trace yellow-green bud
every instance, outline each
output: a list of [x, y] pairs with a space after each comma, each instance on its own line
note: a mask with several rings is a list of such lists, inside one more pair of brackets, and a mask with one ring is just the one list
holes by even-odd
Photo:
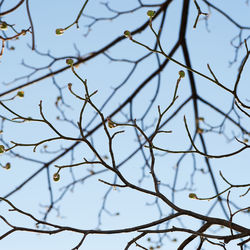
[[56, 30], [56, 35], [62, 35], [64, 33], [64, 29], [60, 28], [59, 28], [57, 29]]
[[25, 97], [24, 96], [24, 91], [18, 91], [17, 96], [21, 98]]
[[56, 172], [53, 176], [53, 180], [56, 182], [60, 180], [60, 175], [57, 173]]
[[185, 72], [182, 70], [180, 70], [179, 73], [180, 78], [184, 78], [185, 76]]
[[198, 128], [197, 131], [198, 134], [201, 134], [205, 131], [201, 128]]
[[190, 193], [189, 196], [189, 198], [194, 199], [198, 199], [195, 193]]
[[0, 154], [3, 154], [5, 152], [5, 148], [4, 145], [0, 145]]
[[0, 29], [5, 31], [6, 29], [7, 31], [8, 26], [6, 22], [2, 22], [0, 25]]
[[130, 39], [132, 38], [130, 31], [126, 30], [125, 32], [124, 30], [124, 36]]
[[108, 123], [108, 127], [111, 128], [113, 128], [117, 125], [112, 121], [110, 121], [112, 120], [108, 117], [107, 119]]
[[148, 10], [147, 13], [147, 14], [150, 18], [154, 17], [155, 13], [156, 12], [152, 10]]
[[74, 65], [72, 64], [74, 63], [72, 59], [66, 59], [66, 64], [70, 65]]
[[11, 164], [9, 162], [7, 163], [6, 164], [4, 168], [7, 170], [9, 170], [11, 168]]

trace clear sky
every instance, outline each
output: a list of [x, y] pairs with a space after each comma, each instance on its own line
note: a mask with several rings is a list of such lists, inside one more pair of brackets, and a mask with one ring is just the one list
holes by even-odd
[[[7, 44], [0, 61], [0, 101], [13, 97], [17, 91], [3, 95], [7, 91], [67, 66], [65, 60], [69, 57], [76, 58], [79, 54], [83, 58], [100, 49], [123, 34], [125, 30], [134, 30], [149, 20], [146, 14], [149, 9], [157, 10], [159, 8], [145, 7], [133, 13], [123, 14], [113, 20], [100, 20], [88, 29], [93, 19], [82, 15], [79, 21], [79, 30], [74, 25], [61, 36], [55, 34], [56, 28], [64, 28], [75, 20], [84, 1], [47, 0], [41, 1], [29, 0], [34, 27], [36, 52], [31, 50], [32, 42], [30, 33]], [[96, 166], [81, 166], [62, 169], [60, 182], [50, 181], [55, 205], [47, 218], [49, 222], [82, 229], [120, 229], [150, 222], [170, 214], [171, 210], [162, 203], [156, 204], [154, 198], [132, 190], [119, 188], [114, 190], [97, 179], [113, 182], [115, 177], [112, 173], [107, 172], [84, 179], [92, 171], [96, 172], [105, 169], [97, 164]], [[76, 72], [87, 81], [90, 93], [99, 90], [92, 100], [99, 109], [106, 100], [111, 99], [102, 111], [106, 119], [157, 67], [157, 59], [154, 53], [137, 65], [134, 73], [123, 86], [116, 91], [113, 97], [109, 98], [116, 87], [123, 83], [135, 64], [130, 62], [137, 60], [149, 52], [143, 47], [126, 39], [105, 52], [106, 56], [102, 54], [76, 68]], [[225, 16], [211, 8], [207, 23], [201, 18], [196, 29], [192, 29], [198, 11], [191, 0], [186, 39], [193, 68], [209, 76], [207, 66], [208, 62], [219, 80], [229, 88], [233, 87], [241, 61], [245, 55], [244, 45], [238, 50], [237, 61], [230, 66], [237, 52], [230, 42], [241, 30]], [[82, 102], [73, 97], [66, 85], [71, 82], [74, 93], [84, 96], [84, 86], [69, 69], [61, 73], [24, 88], [24, 97], [3, 102], [19, 115], [40, 119], [39, 104], [42, 99], [44, 115], [63, 135], [76, 138], [80, 135], [77, 126]], [[167, 119], [190, 95], [191, 91], [186, 69], [171, 62], [160, 74], [161, 80], [160, 88], [157, 92], [157, 77], [153, 78], [133, 101], [133, 117], [140, 121], [156, 92], [157, 96], [143, 123], [139, 122], [149, 136], [157, 119], [157, 105], [161, 106], [162, 110], [171, 103], [179, 70], [184, 70], [187, 76], [181, 81], [178, 91], [178, 99], [163, 120]], [[32, 175], [46, 163], [53, 159], [75, 142], [60, 140], [38, 146], [35, 154], [32, 147], [16, 147], [13, 152], [34, 160], [21, 159], [9, 153], [5, 153], [0, 156], [0, 162], [4, 167], [7, 162], [11, 162], [11, 170], [0, 169], [0, 196], [4, 197]], [[190, 192], [194, 192], [200, 197], [212, 197], [215, 193], [203, 156], [188, 154], [180, 163], [174, 203], [179, 206], [206, 215], [215, 200], [209, 201], [192, 200], [187, 197]], [[209, 154], [215, 155], [231, 153], [242, 146], [231, 138], [245, 139], [240, 130], [227, 120], [223, 127], [223, 133], [219, 134], [216, 127], [222, 124], [224, 117], [200, 102], [198, 115], [206, 120], [202, 125]], [[50, 236], [25, 232], [16, 232], [0, 241], [0, 250], [68, 250], [76, 246], [81, 239], [81, 235], [66, 232]], [[42, 219], [50, 202], [50, 196], [47, 171], [43, 171], [8, 198], [15, 206]], [[11, 145], [10, 141], [29, 144], [55, 136], [54, 132], [47, 126], [38, 122], [15, 123], [5, 120], [1, 122], [1, 142], [7, 147]], [[172, 134], [159, 134], [155, 141], [156, 145], [170, 150], [187, 150], [190, 144], [184, 124], [183, 118], [184, 114], [191, 132], [194, 133], [194, 116], [193, 105], [190, 101], [164, 129], [171, 130]], [[237, 184], [249, 183], [249, 148], [238, 155], [223, 159], [209, 159], [220, 191], [228, 187], [219, 174], [219, 170], [231, 182]], [[161, 190], [170, 200], [172, 195], [172, 187], [180, 154], [166, 154], [156, 150], [156, 170], [162, 185]], [[196, 87], [199, 95], [226, 113], [230, 111], [233, 100], [232, 96], [211, 82], [195, 74]], [[164, 50], [168, 55], [178, 38], [183, 0], [174, 0], [168, 10], [161, 39]], [[124, 249], [127, 242], [138, 234], [111, 235], [89, 235], [80, 250], [116, 250]], [[142, 187], [152, 189], [152, 182], [142, 154], [138, 153], [121, 166], [122, 173], [135, 185], [140, 179]], [[123, 126], [125, 132], [114, 139], [114, 153], [118, 164], [128, 157], [138, 146], [134, 128]], [[250, 27], [249, 16], [250, 8], [245, 1], [222, 0], [215, 4], [231, 17], [237, 24]], [[54, 165], [66, 165], [83, 161], [83, 157], [93, 161], [93, 153], [82, 142], [75, 150], [49, 166], [50, 179], [57, 170]], [[0, 20], [12, 24], [19, 30], [29, 25], [24, 3], [19, 9]], [[16, 225], [33, 227], [34, 223], [29, 219], [14, 212], [8, 211], [9, 206], [0, 202], [0, 214]], [[87, 15], [96, 17], [111, 17], [115, 15], [99, 1], [89, 0], [84, 12]], [[103, 158], [109, 155], [107, 139], [101, 128], [91, 137], [91, 141]], [[163, 238], [163, 250], [175, 249], [188, 236], [183, 233], [175, 233]], [[239, 95], [243, 101], [250, 100], [249, 91], [249, 61], [240, 80]], [[109, 6], [118, 11], [126, 11], [137, 7], [139, 1], [131, 0], [109, 0]], [[100, 122], [99, 118], [91, 122], [96, 112], [88, 106], [84, 113], [83, 123], [87, 126], [85, 131], [90, 131]], [[155, 38], [149, 27], [133, 37], [152, 48], [155, 43]], [[239, 207], [249, 206], [249, 196], [238, 198], [246, 189], [232, 190], [231, 197]], [[162, 226], [190, 227], [197, 231], [200, 225], [198, 221], [185, 219]], [[111, 119], [119, 123], [127, 122], [131, 106], [127, 105]], [[243, 212], [235, 217], [235, 221], [247, 227], [250, 219]], [[216, 205], [210, 215], [225, 218], [219, 205]], [[0, 116], [11, 119], [15, 116], [1, 107]], [[181, 49], [177, 49], [174, 58], [185, 64]], [[13, 1], [9, 1], [1, 6], [0, 13], [12, 7]], [[0, 235], [8, 230], [7, 225], [0, 220]], [[243, 118], [240, 123], [244, 129], [249, 128], [249, 119]], [[221, 234], [229, 232], [215, 227], [209, 232]], [[198, 1], [203, 11], [209, 11], [204, 1]], [[154, 27], [159, 27], [161, 15], [152, 22]], [[204, 250], [217, 249], [215, 245], [205, 244]], [[152, 244], [145, 239], [139, 242], [147, 248]], [[248, 28], [242, 31], [242, 38], [250, 36]], [[237, 122], [238, 117], [233, 111], [228, 115]], [[236, 243], [226, 245], [228, 250], [236, 249]], [[146, 5], [162, 1], [142, 0]], [[61, 94], [66, 105], [56, 102]], [[188, 249], [195, 249], [199, 241], [195, 241]], [[158, 236], [151, 235], [152, 242], [159, 240]], [[5, 35], [12, 35], [11, 30], [6, 30]], [[61, 200], [57, 201], [66, 189], [67, 191]], [[159, 62], [163, 62], [166, 58], [159, 56]], [[201, 144], [197, 139], [197, 146], [202, 149]], [[130, 249], [140, 249], [134, 245]], [[44, 67], [53, 62], [50, 68]], [[113, 129], [116, 133], [121, 127]], [[149, 152], [144, 150], [147, 158]], [[110, 60], [108, 56], [118, 60]]]

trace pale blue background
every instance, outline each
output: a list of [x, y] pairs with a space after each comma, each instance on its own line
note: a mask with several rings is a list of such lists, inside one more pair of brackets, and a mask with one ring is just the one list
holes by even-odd
[[[134, 29], [146, 21], [146, 13], [149, 8], [142, 9], [136, 15], [125, 15], [116, 20], [97, 23], [87, 38], [82, 35], [88, 30], [83, 26], [90, 21], [82, 17], [79, 22], [80, 30], [73, 27], [60, 37], [55, 35], [55, 29], [67, 26], [73, 21], [82, 5], [83, 1], [46, 0], [42, 1], [30, 1], [30, 8], [34, 23], [37, 49], [45, 53], [50, 49], [52, 56], [65, 57], [76, 54], [72, 43], [76, 44], [82, 55], [97, 50], [120, 35], [127, 29]], [[227, 20], [214, 11], [209, 21], [209, 28], [211, 32], [207, 32], [204, 22], [199, 22], [196, 31], [192, 28], [196, 15], [196, 8], [191, 0], [187, 39], [193, 67], [209, 76], [206, 64], [210, 64], [219, 79], [229, 87], [233, 86], [240, 61], [245, 53], [244, 48], [240, 49], [238, 63], [230, 67], [228, 62], [234, 58], [234, 50], [229, 41], [238, 34], [238, 29]], [[53, 211], [49, 216], [49, 222], [85, 229], [97, 228], [97, 216], [102, 204], [102, 198], [108, 187], [96, 180], [100, 178], [112, 182], [114, 175], [106, 174], [87, 180], [83, 185], [77, 184], [73, 192], [69, 192], [59, 205], [61, 218]], [[111, 217], [104, 213], [102, 229], [115, 229], [134, 226], [143, 223], [147, 223], [159, 218], [157, 208], [144, 205], [154, 201], [150, 196], [138, 194], [134, 190], [112, 190], [107, 205], [110, 211], [122, 215]], [[80, 66], [77, 71], [83, 78], [87, 78], [90, 91], [98, 90], [98, 94], [92, 99], [99, 107], [109, 95], [114, 87], [119, 85], [131, 68], [131, 64], [110, 62], [102, 55]], [[66, 135], [78, 137], [78, 131], [67, 124], [56, 121], [55, 117], [59, 114], [54, 105], [58, 93], [50, 78], [25, 89], [25, 97], [6, 104], [25, 116], [39, 117], [38, 101], [43, 100], [44, 111], [47, 117]], [[50, 236], [30, 233], [17, 232], [0, 241], [0, 249], [7, 250], [66, 250], [71, 249], [77, 245], [82, 236], [72, 233], [62, 233]], [[0, 65], [1, 82], [8, 82], [31, 71], [20, 65], [22, 58], [28, 64], [38, 67], [45, 65], [49, 60], [30, 51], [26, 44], [31, 44], [31, 36], [27, 35], [18, 41], [9, 43], [15, 47], [14, 51], [5, 50]], [[40, 218], [44, 209], [40, 205], [49, 203], [47, 179], [45, 171], [9, 199], [18, 207]], [[220, 191], [227, 187], [219, 176], [219, 170], [233, 183], [237, 184], [249, 182], [249, 151], [246, 150], [239, 155], [227, 159], [211, 160], [213, 170], [219, 185]], [[11, 160], [12, 167], [10, 172], [0, 168], [0, 184], [1, 196], [5, 195], [38, 169], [42, 165], [23, 161], [3, 155], [1, 155], [1, 164]], [[54, 135], [46, 126], [34, 123], [26, 123], [21, 125], [9, 124], [5, 127], [3, 136], [6, 141], [12, 140], [25, 143], [35, 142]], [[193, 123], [192, 103], [186, 106], [178, 117], [168, 124], [168, 129], [174, 132], [164, 136], [169, 149], [186, 149], [189, 142], [184, 128], [183, 119], [184, 113], [192, 131]], [[120, 235], [89, 235], [80, 250], [113, 250], [124, 249], [127, 242], [138, 234], [122, 234]], [[157, 105], [166, 106], [170, 102], [180, 67], [171, 62], [161, 76], [167, 84], [162, 84], [159, 97], [151, 112], [150, 119], [157, 117]], [[226, 112], [231, 108], [231, 96], [199, 76], [195, 76], [198, 92]], [[162, 39], [164, 48], [168, 53], [176, 41], [178, 34], [182, 1], [175, 1], [168, 10], [167, 24]], [[154, 70], [156, 66], [150, 59], [139, 66], [137, 72], [103, 112], [107, 116], [111, 110], [125, 100], [130, 91], [140, 84], [146, 73]], [[250, 9], [243, 1], [225, 0], [215, 3], [240, 24], [248, 26]], [[127, 134], [118, 136], [114, 143], [118, 162], [122, 161], [127, 154], [136, 146], [133, 129], [125, 128]], [[110, 55], [116, 58], [137, 58], [145, 53], [145, 49], [133, 44], [128, 40], [124, 40], [116, 48], [109, 51]], [[208, 135], [207, 139], [209, 153], [214, 154], [230, 152], [240, 147], [237, 142], [228, 143], [224, 137]], [[173, 169], [176, 160], [180, 156], [172, 155], [167, 158], [158, 158], [159, 174], [163, 181], [169, 181], [172, 185]], [[205, 214], [208, 210], [207, 202], [196, 201], [188, 199], [188, 192], [177, 194], [175, 204]], [[197, 194], [202, 197], [208, 197], [215, 194], [208, 175], [197, 173], [195, 177]], [[136, 182], [141, 175], [141, 154], [129, 161], [123, 173], [132, 181]], [[31, 221], [16, 213], [7, 211], [8, 207], [1, 202], [0, 213], [17, 225], [34, 226]], [[74, 91], [84, 92], [80, 83], [69, 70], [55, 77], [60, 86], [66, 86], [68, 82], [72, 82]], [[144, 109], [144, 103], [148, 103], [152, 95], [152, 88], [146, 87], [138, 97], [135, 103], [135, 116], [140, 117]], [[64, 92], [65, 100], [74, 108], [65, 111], [69, 118], [77, 122], [81, 102], [72, 98], [65, 87]], [[18, 29], [28, 24], [24, 5], [19, 10], [9, 16], [8, 23], [14, 23]], [[106, 9], [96, 1], [89, 0], [85, 12], [90, 15], [101, 16], [110, 16]], [[242, 77], [239, 93], [243, 100], [249, 96], [249, 62]], [[192, 158], [188, 155], [182, 165], [181, 174], [183, 181], [176, 186], [182, 188], [192, 171]], [[216, 126], [223, 118], [201, 105], [199, 114]], [[20, 148], [16, 151], [45, 162], [51, 159], [53, 155], [39, 154], [40, 147], [34, 155], [32, 148]], [[59, 183], [52, 183], [57, 197], [61, 193], [60, 189], [71, 181], [70, 171], [67, 169], [61, 172], [62, 177]], [[190, 93], [189, 83], [186, 77], [181, 81], [179, 92], [180, 99], [176, 103], [176, 108]], [[121, 10], [127, 10], [136, 5], [136, 1], [128, 0], [110, 1], [112, 7]], [[102, 132], [97, 131], [96, 149], [103, 150], [103, 155], [107, 154], [106, 140]], [[169, 235], [173, 238], [179, 238], [177, 243], [165, 240], [166, 245], [162, 249], [175, 249], [186, 236], [182, 233]], [[85, 145], [77, 149], [75, 153], [76, 162], [91, 155]], [[153, 36], [148, 28], [143, 34], [135, 37], [149, 45], [153, 44]], [[239, 195], [245, 191], [234, 190], [230, 198], [237, 200], [243, 207], [249, 205], [247, 197], [239, 199]], [[234, 220], [245, 226], [249, 226], [249, 218], [239, 214]], [[79, 167], [74, 169], [75, 176], [82, 177], [89, 167]], [[25, 83], [26, 78], [11, 85], [1, 87], [1, 92]], [[197, 156], [197, 165], [201, 168], [206, 168], [203, 158]], [[66, 155], [58, 164], [70, 164], [70, 155]], [[65, 66], [65, 60], [60, 60], [52, 69], [58, 69]], [[0, 222], [0, 234], [9, 230], [4, 223]], [[180, 49], [173, 58], [183, 61]], [[218, 217], [223, 216], [221, 210], [217, 209], [212, 215]], [[93, 116], [93, 111], [89, 109], [86, 122]], [[152, 184], [147, 178], [142, 185], [148, 187]], [[232, 127], [228, 126], [226, 133], [232, 137]], [[207, 244], [203, 248], [207, 250], [218, 248]], [[50, 144], [50, 149], [59, 149], [55, 142]], [[227, 249], [235, 249], [235, 243], [227, 244]], [[119, 115], [113, 119], [117, 121], [124, 120], [123, 116]], [[191, 225], [199, 229], [199, 224], [193, 220]], [[249, 127], [249, 121], [243, 120], [243, 126]], [[163, 194], [170, 195], [170, 189], [165, 189]], [[186, 249], [195, 249], [197, 242]], [[65, 141], [64, 147], [73, 144]], [[142, 245], [149, 247], [149, 244], [142, 241]], [[55, 172], [55, 168], [51, 167], [51, 175]], [[2, 108], [1, 114], [8, 116]], [[34, 79], [45, 72], [31, 77]], [[219, 233], [229, 233], [228, 229]], [[159, 18], [153, 24], [158, 25]], [[139, 249], [133, 245], [130, 249]], [[189, 225], [190, 221], [182, 220]], [[14, 117], [8, 114], [9, 119]], [[8, 9], [7, 4], [3, 9]]]

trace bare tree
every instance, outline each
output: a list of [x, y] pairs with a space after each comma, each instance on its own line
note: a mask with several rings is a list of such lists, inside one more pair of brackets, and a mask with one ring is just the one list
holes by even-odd
[[[93, 1], [79, 1], [81, 5], [74, 21], [53, 30], [58, 43], [67, 39], [81, 36], [82, 41], [76, 41], [74, 48], [75, 53], [68, 54], [58, 45], [52, 45], [51, 51], [45, 52], [39, 49], [45, 41], [41, 40], [35, 3], [23, 0], [10, 7], [2, 0], [0, 4], [1, 56], [2, 67], [12, 67], [14, 62], [7, 63], [12, 51], [18, 50], [24, 39], [30, 44], [28, 53], [23, 55], [24, 75], [16, 75], [13, 68], [12, 80], [5, 78], [7, 74], [1, 73], [2, 81], [0, 96], [1, 112], [1, 165], [11, 176], [20, 173], [10, 185], [5, 170], [1, 174], [1, 182], [8, 187], [1, 191], [1, 223], [6, 229], [0, 236], [2, 242], [10, 236], [25, 232], [54, 235], [66, 232], [73, 233], [80, 237], [78, 242], [71, 241], [72, 249], [88, 249], [88, 235], [95, 235], [96, 242], [101, 235], [129, 235], [125, 245], [120, 243], [120, 249], [130, 249], [135, 246], [141, 249], [168, 249], [169, 241], [178, 249], [208, 249], [212, 247], [226, 249], [233, 243], [240, 249], [249, 249], [250, 232], [249, 225], [249, 196], [250, 184], [245, 181], [249, 174], [249, 85], [249, 51], [250, 25], [236, 21], [239, 16], [248, 23], [250, 17], [243, 13], [234, 13], [228, 2], [219, 6], [211, 1], [138, 0], [124, 5], [124, 0], [98, 4]], [[90, 203], [90, 197], [96, 195], [96, 227], [66, 225], [63, 219], [54, 217], [64, 215], [63, 208], [72, 191], [85, 194], [87, 189], [90, 196], [74, 199], [74, 207]], [[30, 210], [31, 203], [25, 193], [26, 187], [30, 190], [40, 187], [38, 197], [46, 195], [47, 202], [41, 199], [40, 208]], [[224, 53], [220, 41], [230, 30], [232, 54]], [[55, 16], [65, 23], [69, 20], [60, 13], [64, 9], [62, 0], [61, 6], [54, 10]], [[33, 222], [21, 225], [12, 219], [20, 215]], [[209, 62], [205, 57], [209, 54], [218, 59], [220, 67]], [[21, 12], [26, 20], [13, 24], [13, 17]], [[248, 1], [238, 1], [237, 5], [249, 13]], [[216, 40], [204, 42], [203, 38], [213, 33], [213, 29], [220, 30], [213, 36]], [[147, 215], [143, 222], [132, 219], [142, 213]], [[230, 64], [222, 65], [221, 55]], [[25, 201], [28, 207], [22, 206], [18, 197]], [[121, 213], [126, 209], [131, 210], [132, 215]], [[216, 43], [221, 53], [213, 51]], [[96, 6], [102, 10], [91, 14]], [[113, 225], [114, 220], [126, 226]], [[114, 249], [111, 242], [105, 249]], [[117, 22], [121, 27], [113, 31]], [[99, 200], [98, 192], [102, 193], [103, 199]], [[231, 161], [233, 166], [229, 172], [228, 167]], [[34, 59], [29, 64], [29, 57], [40, 58]], [[95, 83], [95, 77], [103, 80]], [[140, 208], [140, 196], [144, 203]], [[95, 72], [87, 74], [94, 68]]]

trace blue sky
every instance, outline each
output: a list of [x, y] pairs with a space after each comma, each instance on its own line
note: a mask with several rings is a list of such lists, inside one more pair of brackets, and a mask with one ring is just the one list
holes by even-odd
[[[82, 58], [87, 56], [123, 34], [124, 30], [134, 30], [147, 20], [148, 7], [131, 14], [123, 15], [112, 21], [100, 21], [95, 24], [88, 36], [84, 36], [88, 30], [86, 26], [91, 20], [85, 17], [80, 18], [78, 31], [74, 25], [61, 36], [56, 36], [55, 29], [68, 26], [76, 17], [84, 1], [45, 0], [39, 2], [30, 0], [30, 9], [34, 24], [36, 47], [39, 52], [63, 58], [51, 66], [52, 71], [65, 67], [65, 58], [76, 55], [78, 49]], [[229, 67], [229, 63], [235, 57], [235, 51], [229, 41], [240, 32], [238, 28], [214, 10], [208, 20], [208, 30], [203, 20], [199, 22], [197, 28], [192, 29], [198, 11], [190, 0], [190, 11], [187, 28], [187, 43], [193, 68], [209, 76], [208, 62], [218, 79], [228, 87], [233, 87], [240, 63], [245, 54], [244, 46], [239, 49], [238, 61]], [[60, 93], [51, 77], [23, 89], [25, 95], [24, 99], [17, 98], [4, 104], [23, 116], [35, 118], [40, 118], [38, 103], [42, 100], [45, 116], [66, 136], [79, 137], [79, 131], [75, 125], [79, 118], [81, 102], [72, 97], [67, 88], [67, 83], [72, 83], [74, 92], [84, 96], [84, 87], [71, 71], [67, 70], [54, 78], [63, 94], [64, 100], [70, 107], [61, 106], [66, 117], [75, 124], [61, 121], [62, 116], [56, 107], [55, 102]], [[99, 178], [112, 183], [114, 175], [107, 172], [76, 184], [55, 207], [59, 209], [60, 213], [54, 210], [48, 215], [48, 222], [84, 229], [95, 229], [98, 225], [98, 214], [102, 206], [103, 196], [109, 190], [108, 186], [98, 181]], [[129, 227], [159, 219], [159, 211], [156, 206], [150, 205], [156, 201], [153, 197], [130, 190], [118, 188], [109, 192], [106, 204], [108, 210], [118, 216], [111, 216], [104, 212], [101, 216], [101, 229], [116, 229]], [[15, 50], [5, 49], [0, 64], [1, 83], [11, 83], [6, 85], [2, 84], [0, 94], [12, 88], [45, 75], [49, 70], [39, 71], [28, 79], [24, 78], [11, 82], [17, 78], [29, 74], [33, 70], [21, 65], [22, 61], [34, 67], [44, 67], [52, 60], [47, 56], [43, 56], [29, 49], [32, 36], [28, 34], [17, 41], [11, 41], [7, 46], [14, 46]], [[75, 70], [83, 79], [87, 79], [90, 93], [98, 89], [97, 93], [92, 100], [99, 108], [116, 87], [122, 83], [132, 68], [132, 63], [111, 61], [103, 54], [81, 65]], [[64, 149], [71, 146], [74, 142], [56, 141], [47, 144], [48, 150], [57, 153], [53, 154], [43, 153], [43, 146], [38, 147], [35, 154], [30, 147], [16, 147], [15, 152], [40, 161], [39, 163], [21, 160], [8, 154], [1, 155], [1, 165], [11, 161], [11, 170], [0, 169], [0, 183], [1, 197], [5, 195], [40, 168], [43, 162], [48, 162]], [[66, 233], [48, 236], [22, 232], [17, 232], [0, 241], [0, 248], [6, 250], [21, 250], [44, 249], [65, 250], [72, 249], [81, 240], [81, 235]], [[19, 208], [41, 218], [49, 202], [48, 183], [45, 170], [9, 199]], [[204, 169], [205, 173], [197, 170], [191, 180], [194, 163], [191, 155], [187, 155], [181, 163], [177, 190], [191, 185], [193, 179], [192, 191], [201, 197], [209, 197], [215, 195], [203, 156], [195, 156], [197, 168]], [[249, 182], [249, 149], [236, 156], [223, 159], [210, 159], [220, 192], [227, 187], [219, 175], [219, 170], [231, 182], [237, 184]], [[173, 130], [171, 134], [160, 135], [156, 139], [156, 143], [164, 148], [180, 150], [186, 150], [190, 143], [184, 125], [183, 118], [185, 114], [190, 130], [194, 132], [194, 114], [191, 102], [167, 125], [166, 130]], [[6, 142], [33, 143], [55, 135], [49, 127], [36, 122], [16, 123], [4, 121], [2, 139]], [[157, 104], [163, 109], [171, 102], [179, 70], [184, 69], [171, 62], [161, 73], [162, 82], [158, 96], [145, 120], [145, 126], [150, 126], [146, 132], [150, 135], [151, 127], [157, 117]], [[157, 66], [155, 54], [151, 56], [138, 65], [135, 73], [107, 105], [103, 110], [105, 117], [123, 102], [127, 97]], [[226, 112], [230, 110], [232, 103], [232, 96], [202, 77], [194, 75], [197, 86], [198, 94]], [[124, 249], [127, 242], [138, 234], [123, 234], [119, 235], [89, 235], [80, 250], [111, 250]], [[182, 1], [174, 1], [169, 8], [162, 38], [162, 47], [169, 54], [178, 37]], [[124, 127], [125, 132], [114, 139], [114, 149], [117, 163], [122, 162], [138, 145], [133, 128]], [[74, 178], [80, 179], [89, 174], [90, 170], [97, 171], [104, 168], [99, 166], [90, 167], [80, 166], [73, 169], [63, 169], [59, 183], [52, 182], [54, 197], [59, 197]], [[175, 164], [181, 155], [157, 153], [157, 173], [161, 182], [172, 185], [175, 172]], [[241, 25], [245, 26], [249, 25], [249, 6], [243, 1], [224, 0], [216, 4]], [[232, 152], [241, 146], [235, 140], [229, 142], [225, 136], [214, 133], [208, 133], [203, 135], [206, 140], [209, 153], [214, 155]], [[107, 51], [108, 55], [117, 59], [135, 60], [146, 54], [146, 49], [125, 39], [121, 43]], [[133, 118], [140, 118], [153, 97], [157, 86], [156, 77], [139, 94], [133, 104]], [[144, 162], [141, 154], [136, 154], [122, 168], [122, 173], [133, 183], [137, 183], [143, 174], [149, 174], [143, 167]], [[175, 193], [176, 205], [205, 214], [213, 202], [192, 200], [188, 198], [189, 189]], [[80, 145], [75, 151], [52, 164], [49, 169], [51, 177], [56, 170], [53, 164], [62, 165], [82, 161], [84, 157], [91, 160], [93, 155], [86, 145]], [[12, 24], [19, 30], [29, 25], [24, 5], [14, 13], [2, 20]], [[33, 226], [34, 222], [14, 212], [9, 212], [6, 204], [0, 203], [0, 214], [7, 217], [11, 222], [21, 226]], [[199, 104], [200, 116], [213, 126], [218, 126], [224, 118], [203, 104]], [[113, 15], [99, 2], [90, 0], [84, 13], [91, 16], [104, 17]], [[174, 111], [190, 94], [189, 80], [186, 76], [181, 82], [178, 92], [179, 98], [165, 117], [169, 117]], [[102, 130], [98, 130], [92, 138], [95, 147], [103, 156], [108, 155], [107, 139]], [[161, 249], [173, 249], [188, 236], [180, 232], [162, 240], [166, 245]], [[249, 99], [248, 79], [249, 75], [248, 62], [240, 83], [239, 94], [242, 100]], [[128, 0], [110, 1], [112, 8], [122, 11], [138, 6], [137, 1]], [[155, 38], [148, 27], [144, 32], [133, 37], [150, 46], [154, 46]], [[238, 198], [245, 190], [232, 190], [231, 197], [239, 206], [246, 207], [248, 197]], [[230, 139], [235, 135], [242, 139], [240, 131], [228, 121], [224, 132]], [[130, 107], [126, 107], [112, 119], [119, 123], [124, 123]], [[192, 225], [195, 229], [200, 227], [198, 222], [184, 218], [182, 222], [176, 221], [172, 226]], [[88, 124], [95, 114], [94, 110], [87, 108], [84, 117], [84, 124]], [[240, 214], [234, 220], [245, 226], [249, 225], [246, 215]], [[145, 177], [141, 185], [147, 188], [152, 188], [152, 178]], [[219, 206], [210, 215], [217, 217], [224, 217]], [[183, 63], [182, 52], [180, 48], [173, 57]], [[167, 197], [171, 198], [171, 190], [167, 187], [162, 187], [162, 191]], [[163, 204], [159, 204], [165, 216], [172, 211]], [[1, 107], [1, 114], [11, 119], [13, 116]], [[7, 228], [1, 221], [0, 234], [6, 232]], [[242, 126], [249, 127], [249, 120], [242, 118]], [[160, 20], [158, 17], [153, 23], [153, 27], [158, 27]], [[142, 244], [149, 248], [151, 242], [141, 240]], [[201, 8], [207, 11], [205, 3], [199, 1]], [[188, 249], [194, 249], [199, 241], [195, 241]], [[208, 243], [203, 249], [216, 249]], [[95, 127], [99, 120], [95, 120], [88, 129]], [[235, 243], [229, 244], [227, 249], [235, 249]], [[1, 98], [13, 97], [15, 92]], [[4, 4], [2, 10], [12, 7]], [[242, 37], [250, 35], [245, 30]], [[160, 55], [159, 60], [163, 63], [164, 57]], [[197, 146], [201, 148], [201, 144], [197, 140]], [[233, 120], [238, 117], [232, 114]], [[132, 250], [139, 247], [131, 246]], [[151, 238], [157, 240], [157, 235]], [[144, 4], [153, 2], [148, 0]], [[178, 238], [177, 243], [172, 240]]]

